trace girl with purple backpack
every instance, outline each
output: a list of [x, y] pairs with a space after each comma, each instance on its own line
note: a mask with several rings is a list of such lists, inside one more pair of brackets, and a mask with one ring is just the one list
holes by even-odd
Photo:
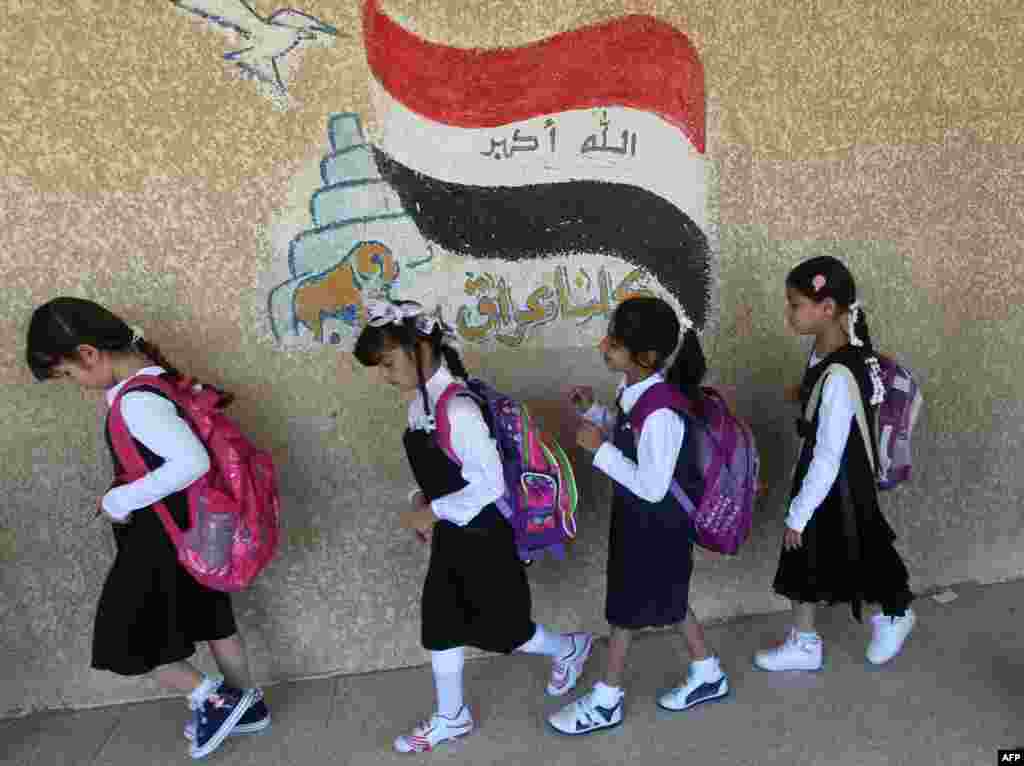
[[[704, 631], [688, 603], [695, 527], [669, 489], [676, 480], [689, 497], [701, 498], [703, 478], [697, 466], [694, 443], [683, 409], [700, 402], [706, 362], [695, 332], [687, 327], [680, 342], [681, 324], [670, 304], [658, 298], [640, 297], [626, 300], [616, 308], [600, 348], [608, 369], [624, 374], [617, 394], [618, 418], [613, 418], [607, 408], [595, 403], [588, 389], [575, 388], [571, 397], [585, 419], [576, 436], [579, 445], [594, 453], [594, 466], [612, 479], [614, 488], [607, 571], [606, 617], [612, 628], [605, 676], [590, 692], [548, 718], [551, 725], [563, 734], [582, 735], [622, 723], [623, 679], [632, 632], [645, 627], [681, 625], [692, 660], [687, 679], [657, 700], [660, 707], [677, 712], [728, 695], [728, 678], [706, 645]], [[676, 357], [666, 374], [662, 372], [678, 345]], [[644, 412], [641, 424], [631, 416]]]
[[382, 380], [411, 398], [403, 444], [418, 487], [410, 496], [411, 509], [402, 514], [401, 522], [430, 547], [430, 560], [422, 594], [422, 646], [430, 652], [438, 706], [432, 716], [395, 740], [395, 749], [402, 753], [430, 751], [439, 743], [469, 734], [475, 724], [463, 694], [464, 646], [470, 646], [496, 653], [520, 652], [551, 657], [553, 667], [546, 693], [559, 697], [573, 688], [591, 651], [592, 635], [584, 633], [559, 634], [531, 621], [531, 592], [511, 526], [495, 503], [504, 493], [503, 467], [496, 443], [480, 406], [470, 396], [456, 395], [444, 398], [452, 458], [439, 443], [437, 407], [446, 390], [469, 377], [453, 344], [454, 332], [437, 317], [426, 314], [418, 303], [368, 300], [366, 306], [368, 317], [353, 353], [364, 366], [380, 366]]
[[[270, 715], [259, 690], [252, 687], [246, 649], [237, 629], [229, 594], [203, 587], [179, 564], [176, 550], [152, 506], [162, 500], [181, 529], [189, 526], [189, 511], [184, 490], [210, 469], [210, 455], [174, 403], [155, 389], [139, 388], [126, 392], [120, 402], [121, 415], [150, 472], [140, 478], [111, 488], [101, 499], [97, 516], [102, 513], [112, 524], [117, 551], [97, 606], [92, 647], [92, 667], [125, 676], [151, 675], [160, 685], [184, 694], [194, 714], [186, 729], [193, 759], [207, 756], [229, 735], [260, 731], [270, 724]], [[104, 391], [109, 408], [133, 378], [147, 375], [180, 377], [156, 347], [118, 317], [93, 301], [61, 296], [41, 306], [32, 314], [27, 337], [27, 363], [37, 380], [70, 379], [83, 388]], [[221, 674], [208, 677], [189, 662], [198, 641], [207, 641]], [[115, 467], [121, 466], [111, 441], [109, 414], [105, 433]]]
[[765, 670], [819, 670], [822, 666], [823, 643], [815, 628], [814, 616], [817, 603], [849, 603], [854, 617], [860, 622], [862, 602], [881, 604], [881, 613], [873, 617], [873, 636], [865, 653], [872, 664], [884, 664], [898, 653], [915, 623], [907, 569], [893, 545], [895, 534], [879, 508], [878, 495], [875, 419], [869, 416], [886, 397], [881, 371], [851, 272], [836, 258], [824, 256], [806, 260], [791, 271], [786, 280], [786, 319], [796, 334], [815, 337], [814, 345], [798, 396], [804, 412], [796, 426], [804, 441], [795, 470], [778, 570], [773, 583], [775, 592], [793, 601], [794, 622], [783, 645], [756, 653], [755, 664]]

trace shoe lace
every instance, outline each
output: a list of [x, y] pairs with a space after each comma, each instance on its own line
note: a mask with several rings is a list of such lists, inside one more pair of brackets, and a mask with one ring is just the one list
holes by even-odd
[[572, 638], [573, 645], [573, 649], [568, 656], [564, 658], [560, 657], [556, 657], [553, 662], [553, 674], [557, 677], [564, 677], [568, 675], [572, 663], [576, 658], [579, 652], [579, 647], [577, 647], [575, 638]]
[[417, 724], [413, 731], [413, 736], [425, 736], [433, 727], [433, 719], [424, 719]]

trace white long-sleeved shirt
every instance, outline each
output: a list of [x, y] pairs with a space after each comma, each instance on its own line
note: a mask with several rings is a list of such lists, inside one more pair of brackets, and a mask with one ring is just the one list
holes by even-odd
[[[440, 519], [449, 521], [459, 526], [465, 526], [485, 507], [499, 499], [504, 492], [503, 468], [497, 446], [478, 405], [467, 397], [453, 397], [448, 401], [447, 410], [450, 427], [451, 448], [461, 462], [461, 476], [468, 484], [462, 489], [435, 499], [430, 503], [434, 514]], [[426, 384], [427, 393], [432, 415], [436, 410], [436, 404], [441, 395], [456, 378], [442, 365]], [[409, 403], [408, 422], [410, 429], [432, 431], [435, 427], [433, 418], [427, 418], [421, 393]]]
[[[630, 460], [612, 443], [606, 441], [597, 451], [594, 457], [594, 466], [638, 497], [651, 503], [660, 502], [670, 489], [685, 434], [685, 423], [677, 413], [669, 409], [659, 409], [649, 415], [644, 423], [637, 448], [637, 462]], [[627, 415], [643, 393], [657, 383], [664, 382], [663, 375], [655, 374], [631, 386], [620, 383], [618, 390], [621, 410]], [[607, 408], [596, 402], [583, 417], [607, 431], [613, 427], [613, 417]]]
[[[207, 451], [187, 422], [178, 415], [175, 405], [167, 399], [151, 392], [138, 391], [125, 394], [120, 403], [121, 413], [130, 434], [165, 461], [161, 466], [135, 481], [113, 488], [102, 499], [102, 509], [115, 520], [124, 520], [134, 511], [148, 506], [174, 493], [186, 488], [210, 470], [210, 460]], [[112, 405], [119, 392], [132, 378], [128, 378], [106, 391], [107, 405]], [[135, 375], [160, 375], [165, 371], [162, 367], [141, 368]]]
[[[838, 476], [842, 458], [851, 430], [856, 408], [846, 381], [837, 377], [830, 376], [823, 385], [815, 444], [811, 461], [798, 493], [791, 502], [785, 521], [787, 527], [802, 533], [817, 509], [827, 497]], [[812, 353], [808, 367], [814, 367], [824, 359]]]

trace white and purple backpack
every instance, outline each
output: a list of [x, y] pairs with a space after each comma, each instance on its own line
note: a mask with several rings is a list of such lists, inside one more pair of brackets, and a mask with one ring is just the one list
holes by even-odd
[[446, 405], [453, 396], [467, 395], [480, 405], [497, 446], [502, 463], [505, 492], [495, 504], [512, 527], [520, 559], [527, 564], [546, 553], [560, 559], [565, 558], [565, 545], [576, 536], [575, 512], [578, 499], [574, 473], [569, 460], [557, 441], [543, 442], [525, 404], [497, 391], [482, 380], [471, 378], [464, 384], [457, 382], [450, 384], [436, 402], [437, 443], [456, 464], [461, 463], [451, 446], [451, 429]]
[[702, 387], [703, 396], [699, 403], [691, 403], [676, 385], [660, 381], [645, 391], [629, 413], [630, 426], [635, 439], [639, 440], [645, 418], [658, 409], [670, 408], [684, 417], [688, 430], [687, 438], [693, 439], [692, 448], [703, 483], [703, 492], [700, 498], [689, 497], [675, 477], [669, 491], [694, 523], [697, 544], [714, 552], [731, 555], [736, 553], [751, 531], [755, 499], [758, 492], [759, 458], [752, 431], [748, 425], [734, 415], [720, 393], [712, 387]]
[[865, 444], [873, 448], [867, 451], [879, 490], [890, 490], [911, 478], [912, 468], [911, 437], [923, 404], [923, 396], [911, 370], [890, 357], [876, 354], [884, 395], [883, 401], [873, 409], [875, 439], [871, 438], [867, 415], [864, 411], [858, 385], [851, 372], [844, 365], [834, 364], [820, 377], [811, 394], [805, 416], [809, 423], [817, 408], [825, 378], [832, 372], [837, 372], [847, 378], [857, 408], [856, 419]]

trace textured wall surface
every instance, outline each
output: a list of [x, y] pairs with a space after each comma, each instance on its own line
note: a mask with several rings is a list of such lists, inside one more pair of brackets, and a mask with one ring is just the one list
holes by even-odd
[[[100, 433], [101, 399], [62, 384], [33, 385], [23, 363], [25, 326], [33, 306], [62, 293], [100, 300], [145, 330], [181, 368], [236, 392], [235, 416], [279, 458], [285, 513], [281, 554], [266, 574], [234, 603], [261, 680], [422, 664], [417, 612], [426, 551], [393, 523], [411, 478], [399, 445], [405, 407], [320, 327], [322, 343], [290, 345], [274, 335], [268, 291], [288, 281], [288, 242], [317, 223], [310, 196], [324, 184], [325, 128], [332, 114], [360, 114], [370, 142], [388, 137], [374, 102], [357, 0], [301, 0], [300, 13], [269, 18], [274, 5], [258, 0], [247, 18], [231, 0], [105, 3], [73, 0], [58, 4], [9, 2], [0, 41], [6, 76], [0, 130], [0, 337], [1, 488], [5, 499], [0, 515], [0, 714], [146, 698], [163, 693], [151, 684], [89, 670], [92, 612], [114, 548], [108, 527], [90, 517], [111, 470]], [[927, 408], [915, 437], [916, 478], [884, 501], [917, 590], [967, 580], [991, 582], [1024, 574], [1020, 442], [1024, 427], [1024, 390], [1018, 364], [1024, 347], [1024, 166], [1019, 13], [997, 0], [963, 4], [629, 0], [570, 3], [382, 0], [383, 11], [422, 39], [457, 47], [515, 47], [632, 13], [652, 15], [688, 35], [702, 59], [707, 97], [708, 219], [714, 234], [713, 288], [705, 344], [716, 380], [738, 386], [738, 408], [754, 425], [769, 485], [750, 542], [734, 560], [699, 554], [692, 601], [701, 617], [716, 618], [786, 607], [769, 592], [781, 533], [782, 501], [795, 439], [781, 384], [799, 377], [804, 348], [782, 326], [783, 276], [801, 257], [826, 252], [846, 260], [856, 275], [878, 347], [900, 353], [922, 376]], [[518, 343], [467, 343], [468, 366], [538, 405], [557, 429], [557, 399], [568, 380], [592, 383], [607, 393], [615, 383], [587, 345], [600, 335], [601, 315], [580, 330], [563, 321]], [[559, 628], [603, 629], [603, 582], [608, 516], [608, 485], [577, 460], [581, 487], [580, 534], [567, 563], [540, 562], [531, 569], [536, 617]], [[606, 265], [620, 280], [628, 270], [620, 260], [587, 256], [589, 275]], [[310, 37], [289, 53], [287, 25], [305, 24]], [[254, 51], [227, 61], [222, 54], [242, 48], [238, 30], [246, 30]], [[540, 268], [519, 287], [547, 284]]]

